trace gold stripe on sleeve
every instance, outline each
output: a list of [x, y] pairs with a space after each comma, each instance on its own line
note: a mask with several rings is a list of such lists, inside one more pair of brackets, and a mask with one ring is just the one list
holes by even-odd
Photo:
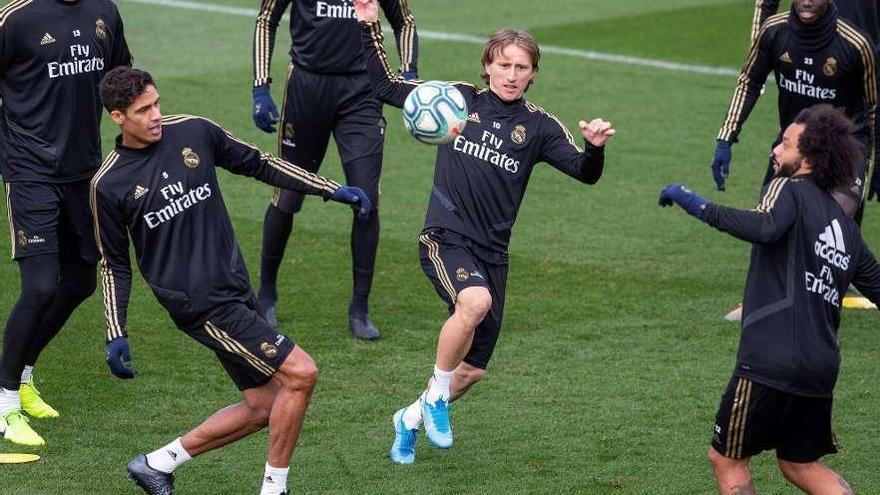
[[123, 329], [119, 321], [118, 313], [117, 294], [114, 275], [107, 261], [101, 238], [99, 218], [96, 193], [99, 182], [116, 163], [120, 157], [116, 151], [111, 151], [106, 158], [90, 182], [90, 207], [92, 211], [95, 240], [101, 257], [100, 264], [100, 269], [102, 280], [103, 299], [105, 310], [105, 318], [107, 322], [107, 340], [123, 336]]

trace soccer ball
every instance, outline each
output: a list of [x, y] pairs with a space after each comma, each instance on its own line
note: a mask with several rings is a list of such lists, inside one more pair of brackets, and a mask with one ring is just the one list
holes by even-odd
[[467, 112], [467, 105], [464, 98], [458, 89], [448, 83], [440, 81], [429, 81], [421, 84], [409, 93], [404, 103], [403, 110], [403, 117], [404, 123], [409, 133], [421, 142], [429, 144], [443, 144], [451, 141], [461, 134], [466, 124]]

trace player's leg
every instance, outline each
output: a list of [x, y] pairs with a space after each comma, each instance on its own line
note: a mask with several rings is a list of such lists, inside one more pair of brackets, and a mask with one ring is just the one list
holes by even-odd
[[777, 425], [784, 406], [785, 394], [743, 378], [732, 376], [722, 397], [716, 416], [712, 440], [708, 456], [720, 493], [724, 495], [756, 493], [748, 466], [750, 458], [764, 450], [775, 448], [779, 441]]
[[[286, 85], [279, 130], [279, 153], [282, 158], [310, 171], [318, 170], [325, 154], [331, 132], [333, 107], [328, 107], [327, 90], [320, 80], [320, 76], [298, 69], [295, 76], [291, 65]], [[286, 248], [293, 230], [294, 215], [301, 210], [304, 194], [275, 188], [264, 217], [261, 258], [260, 285], [258, 296], [264, 316], [274, 328], [278, 327], [276, 312], [277, 294], [277, 278]]]
[[21, 413], [20, 385], [29, 350], [44, 311], [56, 295], [59, 277], [58, 234], [60, 194], [57, 187], [50, 184], [24, 183], [6, 183], [7, 202], [12, 240], [13, 259], [19, 263], [20, 279], [20, 294], [8, 317], [4, 335], [2, 359], [0, 359], [0, 429], [7, 440], [17, 443], [39, 446], [45, 442], [28, 424], [27, 419]]
[[379, 239], [379, 182], [382, 168], [385, 122], [381, 112], [381, 105], [372, 95], [369, 86], [364, 84], [360, 75], [343, 78], [349, 84], [340, 90], [345, 95], [340, 102], [334, 134], [348, 185], [360, 187], [370, 198], [373, 208], [368, 219], [361, 219], [354, 213], [351, 231], [351, 246], [353, 281], [353, 291], [349, 306], [349, 328], [355, 337], [367, 340], [379, 339], [380, 333], [369, 317], [369, 300]]
[[89, 180], [59, 186], [62, 195], [58, 233], [60, 264], [60, 274], [57, 291], [50, 304], [46, 306], [29, 348], [21, 381], [21, 397], [23, 410], [31, 416], [41, 418], [58, 417], [58, 412], [43, 400], [36, 386], [32, 371], [41, 352], [58, 333], [78, 306], [94, 293], [96, 286], [96, 264], [99, 256], [95, 242], [91, 212], [89, 206]]
[[843, 477], [819, 461], [824, 455], [836, 453], [838, 449], [831, 422], [833, 400], [829, 398], [815, 398], [790, 395], [786, 409], [787, 413], [780, 427], [782, 440], [777, 448], [777, 453], [779, 468], [790, 482], [805, 492], [812, 494], [852, 495], [853, 491]]
[[757, 492], [754, 487], [748, 465], [750, 458], [733, 459], [725, 456], [718, 452], [714, 447], [709, 447], [708, 459], [712, 467], [720, 495], [753, 495]]

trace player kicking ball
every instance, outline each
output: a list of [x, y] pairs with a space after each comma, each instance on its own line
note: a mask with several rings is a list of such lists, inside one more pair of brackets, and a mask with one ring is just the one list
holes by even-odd
[[[394, 463], [413, 464], [418, 430], [424, 425], [427, 441], [437, 447], [447, 449], [454, 443], [448, 406], [483, 378], [501, 329], [508, 265], [508, 241], [533, 167], [543, 161], [581, 182], [594, 185], [600, 178], [604, 167], [604, 143], [616, 133], [610, 123], [599, 119], [578, 122], [586, 150], [582, 150], [556, 117], [522, 98], [537, 73], [540, 54], [536, 41], [527, 32], [504, 28], [489, 38], [482, 53], [483, 77], [488, 89], [462, 83], [453, 84], [465, 97], [470, 115], [463, 133], [447, 144], [438, 147], [433, 189], [420, 242], [422, 269], [448, 307], [450, 316], [441, 327], [433, 372], [427, 388], [414, 402], [393, 414], [395, 438], [389, 455]], [[355, 0], [355, 6], [362, 33], [367, 69], [374, 91], [381, 101], [400, 108], [418, 83], [394, 77], [389, 69], [375, 0]]]
[[269, 425], [268, 457], [260, 495], [285, 494], [288, 467], [317, 378], [317, 367], [310, 356], [285, 335], [276, 333], [261, 315], [219, 187], [215, 167], [222, 167], [235, 174], [250, 176], [272, 185], [356, 206], [363, 216], [370, 212], [370, 201], [361, 189], [342, 186], [247, 145], [207, 119], [184, 115], [161, 117], [157, 88], [149, 73], [128, 67], [111, 70], [100, 83], [101, 101], [121, 130], [121, 135], [91, 183], [91, 204], [101, 262], [107, 332], [108, 365], [115, 377], [134, 378], [126, 329], [126, 321], [132, 274], [129, 259], [129, 236], [134, 245], [139, 271], [178, 327], [213, 352], [242, 394], [243, 400], [220, 410], [192, 430], [152, 453], [133, 459], [128, 466], [129, 476], [150, 495], [172, 495], [174, 481], [173, 470], [193, 457], [229, 444]]

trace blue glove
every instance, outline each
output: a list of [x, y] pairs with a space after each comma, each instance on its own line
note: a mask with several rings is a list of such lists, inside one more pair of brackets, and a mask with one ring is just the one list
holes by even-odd
[[724, 191], [726, 178], [729, 176], [729, 168], [732, 157], [731, 148], [731, 143], [723, 140], [718, 140], [714, 154], [713, 160], [711, 166], [713, 177], [719, 191]]
[[372, 208], [371, 201], [364, 191], [358, 187], [350, 186], [342, 186], [331, 195], [330, 199], [334, 201], [351, 205], [355, 207], [356, 205], [358, 210], [357, 214], [359, 219], [366, 220], [370, 215]]
[[662, 207], [671, 206], [674, 202], [681, 207], [689, 214], [701, 220], [705, 220], [705, 210], [707, 206], [712, 204], [712, 202], [696, 194], [681, 183], [671, 183], [662, 190], [659, 197], [658, 204]]
[[263, 85], [253, 88], [253, 109], [252, 116], [256, 126], [267, 133], [271, 133], [276, 131], [275, 125], [278, 121], [279, 114], [276, 106], [271, 96], [268, 85]]
[[112, 374], [117, 377], [123, 379], [131, 379], [135, 377], [136, 372], [131, 363], [131, 356], [128, 341], [126, 337], [116, 337], [107, 343], [107, 358], [106, 360]]
[[412, 70], [410, 71], [406, 71], [402, 73], [401, 74], [401, 78], [405, 80], [413, 80], [418, 79], [418, 75], [416, 71]]

